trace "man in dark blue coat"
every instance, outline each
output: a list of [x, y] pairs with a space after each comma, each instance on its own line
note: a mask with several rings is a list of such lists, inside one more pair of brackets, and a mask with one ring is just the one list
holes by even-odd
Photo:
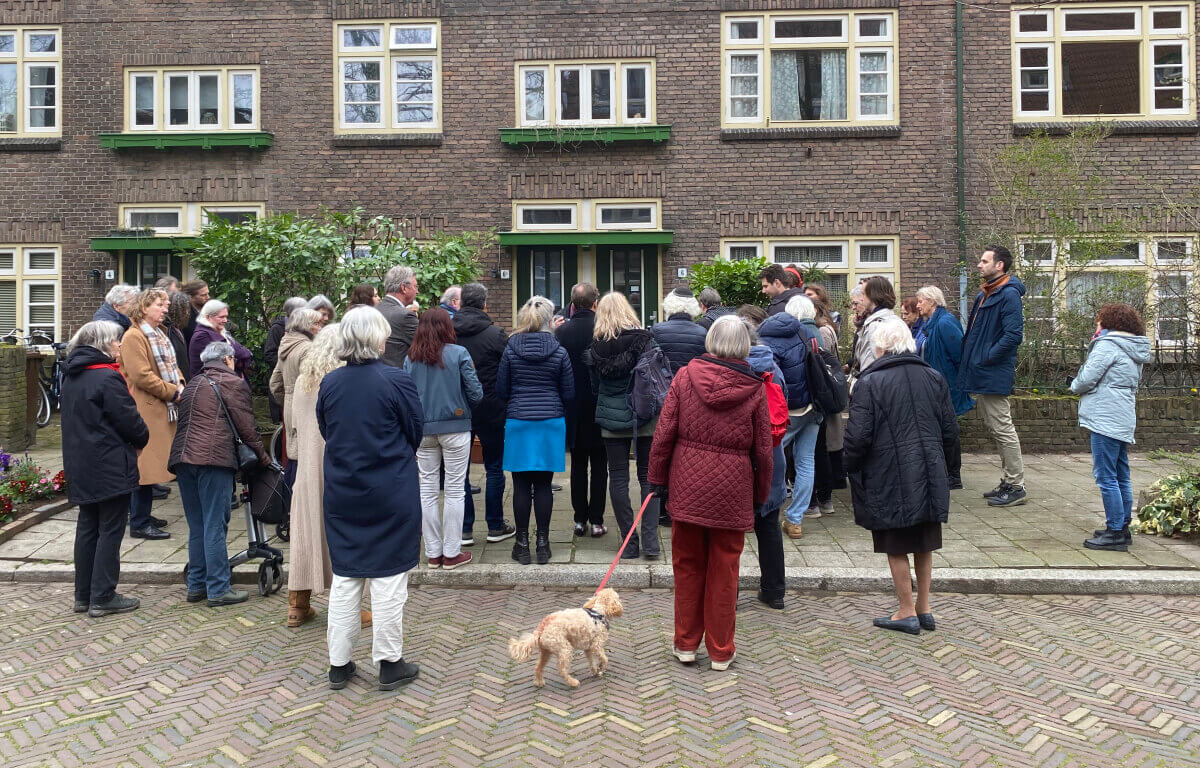
[[1026, 499], [1020, 441], [1012, 421], [1009, 400], [1014, 383], [1017, 352], [1023, 337], [1023, 318], [1021, 298], [1026, 292], [1025, 286], [1011, 271], [1014, 256], [1004, 246], [986, 246], [977, 265], [983, 284], [973, 303], [962, 345], [962, 353], [957, 385], [960, 390], [973, 396], [985, 425], [996, 441], [1003, 468], [1003, 476], [999, 485], [984, 495], [990, 506], [1008, 506], [1024, 504]]
[[[571, 500], [574, 513], [575, 535], [602, 536], [606, 531], [603, 521], [608, 473], [605, 445], [595, 421], [595, 401], [590, 384], [590, 375], [582, 356], [593, 342], [595, 323], [595, 309], [600, 294], [594, 285], [584, 282], [572, 287], [571, 300], [574, 310], [571, 319], [559, 326], [555, 333], [559, 342], [567, 351], [574, 376], [575, 404], [568, 416], [568, 442], [571, 453]], [[588, 474], [589, 462], [591, 470], [590, 483]]]
[[108, 321], [115, 322], [120, 325], [123, 331], [130, 327], [131, 321], [127, 315], [140, 290], [134, 286], [119, 284], [112, 287], [106, 295], [104, 303], [95, 312], [92, 319], [96, 321]]

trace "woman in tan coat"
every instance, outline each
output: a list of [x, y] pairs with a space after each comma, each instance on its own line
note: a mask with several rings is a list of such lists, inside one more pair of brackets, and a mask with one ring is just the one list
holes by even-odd
[[[332, 582], [332, 570], [323, 517], [323, 467], [325, 444], [317, 423], [316, 404], [321, 381], [331, 371], [346, 364], [337, 356], [339, 341], [337, 323], [321, 329], [307, 349], [292, 389], [284, 402], [289, 434], [289, 450], [298, 468], [292, 497], [289, 577], [288, 581], [289, 599], [287, 626], [297, 627], [315, 617], [316, 611], [310, 605], [311, 596], [322, 594]], [[363, 627], [371, 623], [371, 613], [363, 611], [361, 618]], [[317, 315], [315, 310], [296, 310], [291, 317], [306, 311]]]
[[288, 402], [292, 396], [299, 373], [301, 364], [309, 352], [313, 339], [323, 324], [322, 315], [316, 310], [305, 308], [298, 308], [290, 314], [286, 322], [286, 331], [280, 342], [278, 349], [278, 361], [270, 379], [270, 389], [272, 396], [283, 406], [283, 422], [287, 431], [287, 443], [290, 457], [296, 456], [295, 450], [290, 448], [296, 440], [295, 427]]
[[169, 295], [161, 289], [146, 289], [139, 294], [129, 314], [132, 324], [123, 337], [120, 365], [139, 413], [149, 429], [150, 439], [138, 458], [139, 488], [132, 496], [130, 514], [131, 537], [162, 540], [170, 536], [151, 519], [153, 485], [173, 481], [175, 477], [167, 469], [169, 455], [176, 428], [177, 414], [176, 405], [184, 388], [184, 383], [171, 342], [161, 326], [169, 306]]

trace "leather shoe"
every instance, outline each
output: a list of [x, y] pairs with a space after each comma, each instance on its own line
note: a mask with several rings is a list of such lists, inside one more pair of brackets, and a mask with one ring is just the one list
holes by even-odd
[[920, 622], [917, 616], [913, 616], [895, 620], [889, 617], [883, 617], [874, 619], [873, 624], [874, 626], [890, 630], [903, 632], [914, 635], [918, 635], [921, 630]]
[[405, 662], [402, 658], [394, 662], [381, 661], [379, 667], [379, 689], [386, 691], [393, 690], [416, 679], [419, 674], [419, 664]]
[[150, 520], [151, 524], [159, 528], [166, 528], [170, 522], [165, 519], [152, 516], [151, 515]]
[[126, 597], [115, 592], [113, 596], [107, 602], [100, 604], [91, 604], [88, 611], [88, 615], [93, 618], [99, 618], [107, 615], [125, 613], [135, 610], [140, 606], [140, 600], [136, 598], [132, 598]]
[[170, 538], [170, 534], [161, 530], [153, 524], [148, 524], [132, 531], [129, 535], [133, 538], [138, 538], [154, 540], [160, 540]]
[[764, 604], [771, 608], [778, 610], [783, 610], [785, 606], [782, 594], [778, 596], [769, 595], [765, 590], [760, 589], [757, 594], [757, 599]]
[[934, 631], [936, 627], [935, 619], [933, 613], [918, 613], [917, 617], [921, 630]]
[[186, 601], [189, 603], [196, 603], [204, 601], [206, 598], [206, 591], [193, 592], [189, 591], [186, 597]]
[[207, 604], [210, 607], [218, 607], [236, 604], [244, 602], [248, 599], [248, 592], [243, 590], [231, 590], [225, 594], [215, 598], [208, 599]]
[[[1128, 523], [1121, 530], [1124, 540], [1127, 545], [1132, 543], [1132, 536]], [[1094, 530], [1094, 536], [1099, 537], [1105, 534], [1106, 528]]]
[[356, 670], [356, 666], [352, 660], [345, 665], [339, 666], [331, 666], [328, 673], [329, 686], [331, 689], [338, 690], [345, 688]]
[[73, 611], [75, 613], [86, 613], [89, 609], [90, 606], [88, 601], [74, 600]]
[[153, 499], [158, 500], [167, 498], [170, 494], [170, 487], [163, 484], [154, 484], [152, 487], [152, 495]]

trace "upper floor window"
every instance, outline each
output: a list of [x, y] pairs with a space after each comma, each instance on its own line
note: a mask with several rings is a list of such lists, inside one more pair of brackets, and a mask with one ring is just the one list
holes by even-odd
[[382, 21], [336, 24], [335, 41], [337, 69], [337, 129], [341, 132], [433, 132], [441, 129], [441, 94], [440, 29], [437, 21]]
[[1153, 3], [1132, 5], [1070, 5], [1014, 9], [1012, 16], [1014, 115], [1018, 118], [1088, 119], [1098, 117], [1136, 119], [1179, 119], [1194, 116], [1193, 91], [1194, 66], [1192, 4]]
[[225, 67], [200, 70], [168, 68], [126, 70], [126, 126], [128, 131], [256, 131], [259, 125], [259, 73], [256, 67]]
[[60, 48], [61, 32], [58, 28], [0, 27], [0, 134], [25, 134], [41, 136], [61, 136], [60, 93], [61, 52]]
[[654, 68], [651, 60], [563, 62], [530, 62], [517, 65], [517, 107], [520, 126], [635, 125], [653, 123], [655, 119]]
[[858, 123], [897, 123], [896, 12], [889, 11], [829, 13], [813, 11], [747, 15], [728, 14], [723, 17], [723, 124], [729, 127], [764, 127], [771, 125]]

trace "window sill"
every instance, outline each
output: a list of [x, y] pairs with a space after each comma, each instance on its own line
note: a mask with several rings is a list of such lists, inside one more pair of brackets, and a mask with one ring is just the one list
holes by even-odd
[[335, 148], [385, 147], [422, 146], [440, 146], [444, 140], [441, 132], [431, 133], [364, 134], [335, 134], [331, 140], [331, 145]]
[[888, 138], [897, 137], [902, 133], [899, 125], [870, 125], [848, 126], [827, 126], [768, 128], [726, 128], [721, 130], [720, 137], [722, 141], [760, 141], [785, 139], [867, 138]]
[[662, 143], [670, 139], [671, 125], [637, 125], [635, 126], [601, 126], [529, 127], [505, 128], [499, 129], [501, 142], [510, 146], [534, 144], [552, 144], [556, 145], [590, 143], [607, 145], [617, 142], [641, 142]]
[[198, 148], [208, 150], [228, 148], [265, 149], [273, 145], [273, 134], [265, 132], [198, 132], [176, 133], [148, 132], [146, 133], [100, 133], [99, 138], [101, 146], [107, 149], [152, 149], [161, 150], [175, 148]]
[[1096, 120], [1094, 121], [1067, 121], [1017, 122], [1013, 124], [1012, 132], [1014, 136], [1027, 136], [1039, 132], [1051, 135], [1066, 135], [1081, 127], [1100, 124], [1107, 126], [1113, 135], [1150, 135], [1195, 134], [1200, 133], [1200, 121], [1192, 120], [1156, 120], [1114, 121]]
[[62, 143], [61, 137], [17, 137], [0, 137], [0, 152], [22, 152], [57, 151], [61, 149]]

